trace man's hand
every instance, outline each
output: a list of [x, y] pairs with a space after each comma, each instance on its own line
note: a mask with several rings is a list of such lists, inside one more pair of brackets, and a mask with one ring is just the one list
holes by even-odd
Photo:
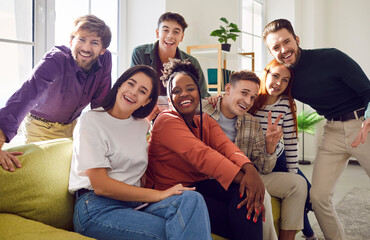
[[370, 117], [363, 122], [361, 127], [355, 140], [351, 143], [351, 147], [356, 148], [361, 142], [362, 144], [366, 142], [368, 132], [370, 132]]
[[0, 150], [0, 164], [5, 170], [9, 170], [10, 172], [14, 172], [15, 170], [14, 165], [19, 168], [21, 167], [21, 163], [20, 162], [15, 156], [24, 154], [21, 152], [8, 152]]
[[244, 196], [244, 192], [246, 194], [246, 198], [242, 202], [238, 204], [237, 209], [241, 208], [244, 204], [248, 205], [246, 206], [248, 211], [247, 218], [249, 221], [254, 210], [255, 213], [253, 217], [253, 222], [257, 222], [258, 217], [262, 212], [262, 216], [264, 219], [264, 209], [263, 205], [264, 199], [265, 189], [264, 185], [255, 168], [252, 164], [246, 163], [248, 164], [244, 164], [242, 168], [244, 172], [244, 175], [240, 183], [240, 187], [239, 191], [240, 195], [240, 198]]
[[284, 114], [279, 114], [279, 115], [275, 120], [274, 124], [272, 124], [272, 120], [271, 116], [272, 114], [270, 110], [268, 113], [268, 126], [266, 132], [265, 138], [266, 142], [266, 150], [268, 154], [272, 155], [275, 151], [277, 144], [283, 135], [281, 126], [278, 126], [278, 124], [283, 115]]
[[0, 128], [0, 164], [5, 170], [9, 170], [11, 172], [15, 171], [15, 169], [13, 163], [19, 168], [21, 167], [21, 163], [20, 162], [15, 156], [23, 154], [20, 152], [14, 152], [8, 153], [10, 152], [2, 151], [1, 149], [6, 140], [6, 137], [2, 130]]

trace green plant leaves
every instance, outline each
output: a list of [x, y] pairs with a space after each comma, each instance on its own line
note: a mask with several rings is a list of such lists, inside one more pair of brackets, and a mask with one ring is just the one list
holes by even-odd
[[228, 39], [233, 39], [231, 40], [236, 41], [236, 39], [239, 35], [235, 33], [237, 33], [241, 32], [238, 27], [235, 23], [229, 23], [229, 21], [225, 18], [223, 17], [219, 19], [227, 25], [225, 27], [220, 25], [220, 28], [215, 30], [211, 32], [210, 36], [213, 36], [218, 37], [218, 41], [221, 43], [227, 43]]
[[317, 112], [313, 112], [303, 111], [297, 116], [297, 122], [298, 132], [306, 132], [313, 135], [315, 133], [316, 129], [316, 124], [323, 120], [324, 118], [317, 114]]

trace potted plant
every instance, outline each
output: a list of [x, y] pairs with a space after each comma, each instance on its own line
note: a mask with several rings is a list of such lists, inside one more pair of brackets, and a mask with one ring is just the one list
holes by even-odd
[[297, 122], [298, 132], [302, 132], [302, 160], [297, 161], [300, 164], [304, 164], [306, 165], [312, 163], [309, 161], [304, 159], [304, 132], [314, 135], [316, 128], [317, 123], [318, 123], [324, 119], [324, 118], [317, 114], [317, 112], [310, 112], [303, 110], [302, 111], [297, 117]]
[[237, 34], [241, 32], [236, 24], [230, 22], [225, 18], [224, 17], [220, 18], [220, 20], [227, 25], [226, 26], [222, 26], [221, 24], [220, 28], [215, 30], [211, 32], [210, 36], [213, 36], [218, 37], [218, 41], [222, 44], [222, 50], [229, 51], [231, 46], [228, 42], [229, 39], [236, 41], [236, 39], [239, 35]]

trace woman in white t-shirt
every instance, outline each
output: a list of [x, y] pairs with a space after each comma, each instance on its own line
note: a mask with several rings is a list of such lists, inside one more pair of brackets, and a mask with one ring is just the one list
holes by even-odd
[[150, 125], [145, 118], [152, 110], [158, 98], [158, 81], [157, 76], [153, 69], [147, 66], [138, 65], [129, 69], [119, 78], [103, 101], [101, 108], [87, 112], [80, 119], [74, 131], [73, 155], [72, 159], [69, 184], [69, 191], [76, 195], [76, 199], [74, 215], [74, 225], [75, 231], [87, 236], [99, 239], [211, 239], [209, 217], [203, 197], [192, 188], [183, 187], [181, 183], [163, 191], [141, 188], [145, 179], [144, 175], [148, 162], [146, 134]]

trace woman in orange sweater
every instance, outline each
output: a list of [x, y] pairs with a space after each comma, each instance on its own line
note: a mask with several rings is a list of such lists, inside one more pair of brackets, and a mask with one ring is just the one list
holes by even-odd
[[157, 118], [153, 127], [148, 149], [149, 159], [149, 164], [147, 172], [147, 186], [157, 189], [164, 189], [182, 182], [183, 186], [192, 186], [205, 197], [210, 216], [212, 232], [226, 238], [233, 239], [262, 239], [262, 220], [264, 212], [263, 208], [264, 186], [255, 168], [248, 158], [230, 141], [216, 121], [206, 114], [196, 115], [196, 109], [200, 101], [197, 70], [190, 62], [173, 59], [165, 66], [162, 80], [167, 84], [167, 94], [174, 110], [168, 110], [161, 113]]

